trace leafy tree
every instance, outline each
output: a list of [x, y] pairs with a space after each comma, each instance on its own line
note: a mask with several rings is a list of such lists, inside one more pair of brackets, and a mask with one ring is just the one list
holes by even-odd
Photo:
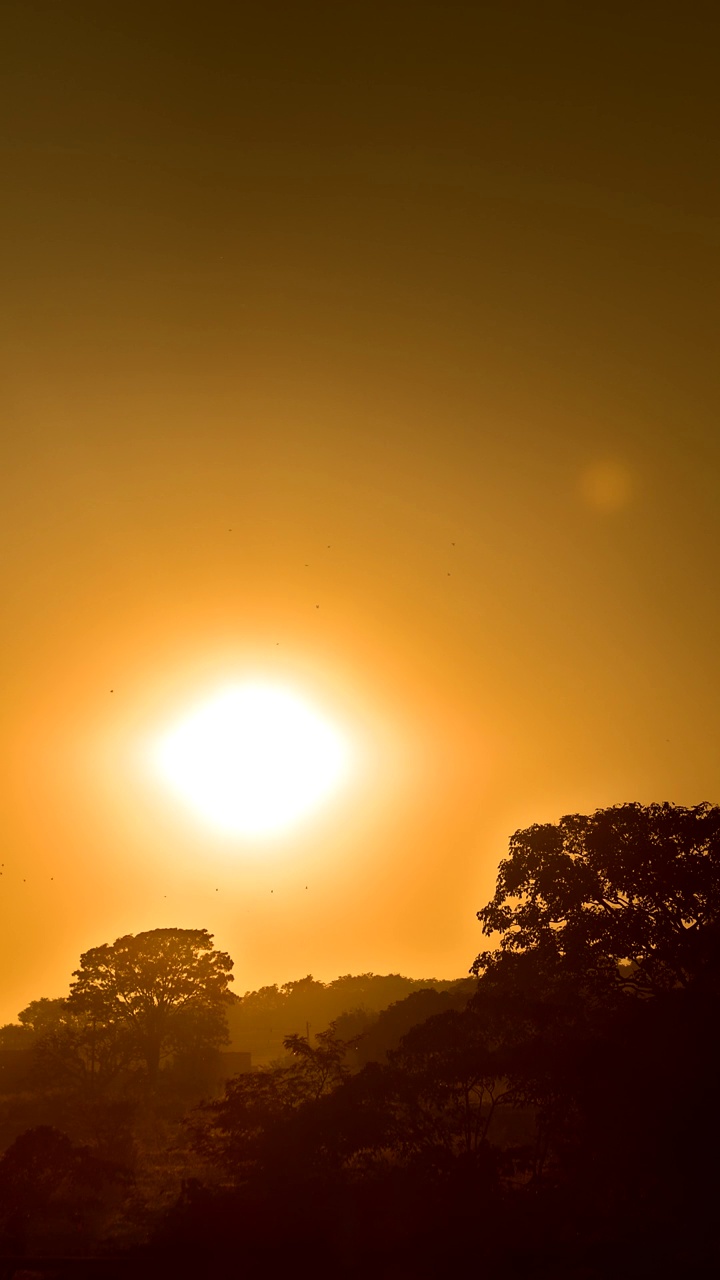
[[448, 1009], [413, 1027], [389, 1055], [392, 1068], [405, 1083], [406, 1119], [403, 1127], [407, 1140], [421, 1146], [443, 1146], [451, 1155], [476, 1155], [486, 1142], [489, 1128], [497, 1105], [509, 1094], [504, 1077], [505, 1062], [495, 1030], [483, 1004], [471, 1001], [465, 1010]]
[[0, 1049], [19, 1050], [30, 1049], [37, 1040], [38, 1036], [58, 1026], [65, 1013], [66, 1000], [62, 998], [51, 999], [43, 998], [32, 1002], [18, 1014], [18, 1022], [6, 1024], [0, 1028]]
[[268, 1061], [280, 1055], [284, 1039], [289, 1033], [308, 1034], [308, 1025], [314, 1034], [329, 1028], [340, 1016], [351, 1010], [371, 1015], [417, 991], [431, 989], [444, 992], [455, 985], [450, 981], [410, 979], [397, 974], [381, 975], [367, 973], [358, 975], [344, 975], [327, 984], [316, 980], [310, 975], [298, 980], [289, 981], [281, 986], [268, 986], [237, 999], [228, 1010], [230, 1033], [234, 1047], [252, 1050], [254, 1061], [263, 1060]]
[[159, 929], [119, 938], [115, 943], [93, 948], [82, 955], [68, 1001], [69, 1010], [89, 1017], [96, 1026], [126, 1035], [134, 1056], [144, 1067], [151, 1082], [156, 1080], [161, 1063], [172, 1055], [214, 1047], [228, 1040], [225, 1010], [229, 1000], [232, 962], [228, 954], [212, 949], [212, 937], [206, 930]]
[[35, 1039], [31, 1030], [17, 1023], [9, 1023], [0, 1026], [0, 1050], [29, 1050]]
[[720, 807], [703, 804], [687, 809], [666, 803], [647, 806], [633, 803], [600, 810], [589, 816], [567, 815], [557, 824], [540, 824], [517, 832], [511, 837], [509, 856], [500, 865], [495, 896], [478, 914], [485, 935], [500, 934], [500, 949], [478, 954], [472, 972], [492, 976], [507, 968], [508, 958], [532, 957], [536, 966], [550, 975], [570, 972], [589, 987], [634, 991], [645, 996], [685, 986], [717, 967], [720, 956]]
[[287, 1037], [284, 1042], [285, 1048], [295, 1057], [298, 1074], [308, 1098], [315, 1100], [331, 1090], [347, 1078], [347, 1070], [343, 1064], [348, 1045], [335, 1035], [334, 1027], [316, 1035], [316, 1046], [312, 1045], [308, 1038], [295, 1034]]
[[18, 1031], [26, 1037], [32, 1060], [32, 1082], [37, 1085], [55, 1087], [60, 1086], [103, 1087], [111, 1082], [132, 1059], [132, 1045], [126, 1028], [98, 1021], [97, 1017], [73, 1007], [66, 998], [41, 998], [30, 1002], [18, 1015]]
[[18, 1021], [36, 1036], [40, 1036], [51, 1030], [55, 1030], [63, 1021], [67, 1014], [67, 1002], [65, 998], [41, 998], [30, 1002], [27, 1007], [18, 1014]]
[[200, 1119], [192, 1124], [194, 1146], [200, 1153], [231, 1172], [236, 1180], [242, 1181], [259, 1170], [287, 1166], [293, 1151], [299, 1159], [298, 1145], [313, 1146], [311, 1138], [308, 1143], [306, 1115], [312, 1130], [316, 1105], [349, 1077], [344, 1062], [347, 1045], [330, 1029], [315, 1036], [315, 1046], [305, 1037], [294, 1034], [285, 1038], [285, 1047], [292, 1059], [285, 1064], [237, 1075], [227, 1082], [224, 1097], [203, 1106]]
[[444, 989], [439, 991], [429, 987], [413, 991], [404, 998], [388, 1005], [366, 1030], [357, 1045], [356, 1059], [359, 1063], [365, 1064], [371, 1061], [386, 1062], [388, 1053], [398, 1047], [403, 1036], [415, 1026], [448, 1009], [462, 1009], [476, 990], [477, 984], [474, 980], [466, 978], [444, 984]]
[[56, 1235], [66, 1240], [69, 1226], [73, 1235], [102, 1209], [108, 1193], [114, 1198], [112, 1189], [121, 1194], [128, 1181], [127, 1173], [113, 1162], [99, 1158], [88, 1146], [73, 1143], [69, 1136], [52, 1125], [39, 1125], [25, 1131], [15, 1138], [0, 1159], [0, 1219], [2, 1223], [5, 1248], [22, 1251], [28, 1244], [28, 1232], [37, 1239], [37, 1234], [46, 1241]]
[[124, 1023], [104, 1021], [86, 1012], [76, 1012], [66, 1001], [66, 1009], [62, 1017], [36, 1037], [32, 1047], [33, 1077], [37, 1084], [89, 1088], [102, 1092], [127, 1068], [136, 1060], [136, 1042], [131, 1028]]

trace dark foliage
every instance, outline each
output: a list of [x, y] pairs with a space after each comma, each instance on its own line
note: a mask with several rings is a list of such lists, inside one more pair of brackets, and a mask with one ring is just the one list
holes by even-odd
[[[342, 979], [351, 1001], [345, 1013], [313, 1036], [287, 1026], [279, 1060], [228, 1080], [223, 1091], [168, 1128], [168, 1092], [113, 1098], [112, 1089], [85, 1104], [96, 1126], [86, 1141], [75, 1130], [36, 1126], [10, 1146], [0, 1165], [0, 1193], [4, 1194], [6, 1244], [37, 1219], [87, 1205], [115, 1177], [125, 1181], [122, 1210], [104, 1240], [135, 1239], [134, 1251], [123, 1253], [135, 1277], [210, 1275], [240, 1265], [246, 1271], [340, 1277], [435, 1277], [462, 1271], [513, 1277], [707, 1276], [720, 1268], [720, 1232], [717, 1228], [720, 1064], [718, 930], [719, 809], [627, 805], [515, 833], [492, 901], [479, 914], [485, 933], [500, 932], [499, 949], [479, 955], [470, 980], [406, 992], [383, 1012], [362, 1007], [351, 979]], [[87, 1065], [88, 1018], [126, 1029], [138, 1059], [132, 1012], [116, 1013], [130, 989], [144, 1035], [161, 1005], [167, 1045], [181, 1064], [181, 1021], [157, 999], [164, 952], [119, 996], [120, 962], [108, 979], [108, 947], [84, 958], [84, 998], [31, 1004], [20, 1024], [49, 1061], [60, 1036], [75, 1035], [74, 1061]], [[328, 988], [309, 980], [255, 994], [255, 1011], [276, 1005], [274, 1017], [324, 999]], [[170, 984], [174, 992], [196, 992], [190, 951]], [[214, 1011], [225, 997], [226, 957], [220, 959], [209, 999]], [[49, 1101], [79, 1096], [69, 1087]], [[130, 1107], [113, 1118], [111, 1105]]]
[[348, 1039], [369, 1028], [381, 1012], [416, 992], [431, 990], [441, 992], [451, 989], [455, 984], [448, 981], [409, 979], [397, 974], [382, 975], [368, 974], [344, 975], [326, 984], [309, 976], [283, 984], [264, 987], [233, 1000], [228, 1009], [228, 1025], [233, 1048], [251, 1051], [255, 1063], [266, 1063], [283, 1055], [283, 1039], [289, 1034], [307, 1035], [325, 1031], [341, 1017], [352, 1015], [355, 1021], [342, 1033]]
[[206, 930], [158, 929], [135, 935], [128, 935], [82, 954], [67, 1006], [117, 1038], [126, 1053], [143, 1063], [150, 1081], [155, 1081], [162, 1061], [174, 1053], [215, 1046], [227, 1040], [226, 1013], [233, 962], [227, 954], [213, 950], [211, 937]]
[[647, 806], [628, 804], [598, 811], [590, 816], [568, 815], [557, 824], [543, 824], [518, 832], [510, 840], [510, 856], [501, 862], [495, 896], [478, 914], [485, 934], [500, 933], [500, 951], [483, 951], [472, 966], [475, 973], [492, 971], [510, 955], [530, 953], [547, 972], [569, 970], [573, 976], [598, 986], [616, 985], [643, 994], [654, 994], [690, 984], [706, 968], [720, 964], [720, 808], [702, 804], [688, 810], [665, 803]]

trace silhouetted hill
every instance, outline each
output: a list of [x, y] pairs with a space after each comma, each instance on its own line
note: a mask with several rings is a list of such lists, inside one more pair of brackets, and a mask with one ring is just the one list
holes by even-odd
[[394, 1002], [379, 1013], [365, 1016], [365, 1022], [362, 1026], [356, 1012], [339, 1016], [335, 1024], [338, 1035], [347, 1040], [357, 1039], [350, 1052], [350, 1060], [358, 1066], [371, 1062], [386, 1062], [388, 1052], [398, 1047], [402, 1038], [414, 1027], [439, 1014], [451, 1010], [462, 1010], [477, 989], [477, 979], [465, 978], [447, 984], [441, 990], [427, 985], [418, 990], [411, 991], [405, 998]]
[[[343, 975], [328, 983], [315, 980], [311, 974], [301, 979], [248, 992], [232, 1003], [228, 1011], [228, 1023], [232, 1050], [251, 1051], [253, 1065], [265, 1063], [284, 1055], [283, 1039], [291, 1034], [312, 1035], [327, 1029], [332, 1022], [347, 1014], [341, 1033], [348, 1039], [369, 1028], [381, 1012], [415, 994], [423, 992], [441, 993], [455, 991], [459, 980], [415, 979], [396, 974], [382, 975], [367, 973], [359, 975]], [[397, 1034], [381, 1031], [379, 1043], [386, 1034], [391, 1034], [387, 1047], [392, 1047], [413, 1022], [409, 1021]], [[409, 1016], [418, 1022], [440, 1010], [439, 1006]], [[468, 983], [474, 991], [475, 980], [460, 979], [459, 983]]]

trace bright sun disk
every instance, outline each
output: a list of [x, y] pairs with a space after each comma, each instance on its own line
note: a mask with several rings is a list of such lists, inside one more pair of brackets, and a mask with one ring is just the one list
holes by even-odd
[[153, 753], [155, 768], [171, 790], [209, 824], [224, 832], [252, 836], [270, 835], [287, 828], [320, 806], [339, 786], [348, 772], [350, 753], [346, 739], [334, 726], [297, 695], [282, 687], [260, 683], [248, 683], [227, 688], [199, 706], [162, 737]]

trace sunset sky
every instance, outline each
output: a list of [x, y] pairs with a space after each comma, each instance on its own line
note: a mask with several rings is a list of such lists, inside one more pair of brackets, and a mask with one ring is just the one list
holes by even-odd
[[[5, 0], [2, 25], [2, 591], [2, 1022], [35, 997], [63, 995], [81, 951], [129, 932], [168, 926], [208, 928], [235, 959], [236, 991], [297, 977], [367, 971], [462, 977], [483, 944], [475, 913], [490, 896], [509, 835], [519, 827], [625, 801], [718, 802], [720, 597], [719, 210], [717, 47], [705, 7], [355, 0], [336, 1]], [[312, 814], [271, 838], [217, 832], [162, 785], [150, 762], [158, 738], [218, 691], [249, 680], [291, 689], [346, 737], [353, 758], [344, 785]]]

